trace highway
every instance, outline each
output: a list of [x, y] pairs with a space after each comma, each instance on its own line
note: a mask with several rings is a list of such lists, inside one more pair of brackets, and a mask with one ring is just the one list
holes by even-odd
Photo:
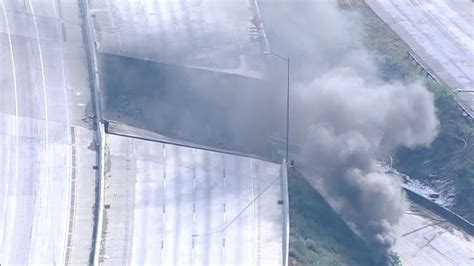
[[87, 118], [91, 113], [88, 69], [84, 47], [78, 3], [74, 0], [62, 1], [32, 1], [0, 0], [0, 53], [2, 65], [0, 69], [0, 144], [2, 151], [0, 160], [0, 262], [8, 264], [46, 264], [87, 263], [91, 245], [93, 222], [92, 210], [94, 201], [95, 172], [92, 168], [96, 159], [96, 152], [91, 147], [93, 131]]
[[[279, 165], [245, 157], [170, 144], [165, 144], [131, 137], [106, 134], [103, 230], [100, 236], [99, 261], [106, 265], [139, 264], [187, 265], [193, 264], [208, 265], [238, 264], [243, 265], [268, 264], [282, 264], [284, 217], [282, 200], [283, 194]], [[155, 97], [154, 93], [162, 94], [168, 88], [174, 94], [182, 95], [194, 90], [195, 95], [209, 95], [209, 84], [224, 91], [221, 80], [227, 80], [229, 76], [259, 78], [263, 76], [264, 61], [260, 43], [253, 34], [250, 20], [254, 11], [249, 1], [191, 0], [130, 1], [90, 0], [89, 5], [100, 70], [100, 80], [104, 106], [105, 119], [109, 118], [109, 103], [116, 105], [123, 112], [115, 118], [117, 127], [128, 126], [128, 133], [137, 137], [153, 135], [152, 131], [163, 133], [179, 123], [189, 135], [202, 137], [203, 133], [194, 129], [195, 123], [202, 127], [206, 100], [189, 95], [191, 105], [201, 105], [187, 121], [180, 121], [180, 114], [189, 110], [185, 98]], [[135, 115], [140, 113], [157, 119], [151, 123], [143, 123], [133, 130]], [[156, 121], [169, 121], [173, 121], [157, 130]], [[128, 110], [128, 102], [143, 108]], [[203, 74], [211, 83], [203, 83]], [[196, 77], [190, 82], [186, 82], [191, 76]], [[162, 111], [171, 106], [173, 111]], [[233, 93], [238, 93], [237, 88], [232, 88]]]
[[467, 110], [472, 116], [474, 112], [474, 69], [474, 3], [470, 0], [367, 0], [368, 5], [412, 48], [415, 53], [435, 74], [458, 94]]
[[253, 1], [186, 0], [178, 1], [167, 0], [153, 1], [134, 1], [90, 0], [90, 7], [93, 18], [98, 48], [98, 52], [142, 59], [186, 67], [190, 67], [254, 77], [262, 77], [264, 65], [262, 59], [261, 46], [250, 20], [254, 15]]
[[437, 215], [417, 205], [411, 203], [409, 209], [401, 219], [399, 224], [396, 228], [397, 237], [397, 241], [393, 249], [398, 253], [404, 265], [438, 265], [442, 266], [453, 265], [474, 265], [474, 238]]
[[[412, 202], [409, 202], [409, 208], [401, 218], [399, 222], [394, 228], [396, 244], [391, 248], [399, 255], [403, 265], [437, 265], [441, 266], [450, 265], [472, 265], [474, 262], [474, 238], [446, 220], [423, 207]], [[317, 171], [308, 167], [297, 167], [305, 176], [312, 186], [326, 198], [332, 206], [336, 206], [336, 202], [332, 202], [330, 198], [326, 196], [322, 183], [321, 178], [317, 175]], [[292, 158], [299, 158], [296, 154]]]
[[107, 155], [105, 179], [105, 204], [103, 242], [100, 256], [103, 263], [107, 265], [129, 264], [198, 265], [222, 265], [226, 264], [251, 265], [261, 264], [274, 265], [282, 265], [283, 205], [277, 202], [282, 199], [282, 180], [280, 174], [280, 165], [238, 156], [112, 135], [107, 135]]

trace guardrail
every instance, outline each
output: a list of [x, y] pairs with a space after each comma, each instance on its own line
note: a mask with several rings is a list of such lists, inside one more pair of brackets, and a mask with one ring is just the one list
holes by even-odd
[[474, 225], [462, 217], [448, 209], [442, 206], [437, 204], [424, 196], [413, 191], [406, 187], [404, 187], [404, 191], [405, 190], [409, 199], [414, 202], [434, 212], [442, 217], [451, 223], [461, 228], [468, 233], [474, 237]]
[[416, 55], [409, 51], [407, 51], [407, 57], [416, 63], [426, 75], [439, 84], [441, 83], [437, 76], [429, 69], [426, 67], [424, 65], [416, 56]]
[[[416, 63], [428, 77], [429, 77], [438, 84], [442, 84], [443, 82], [439, 79], [435, 73], [434, 73], [422, 63], [420, 59], [413, 53], [409, 51], [407, 53], [407, 57]], [[470, 118], [470, 119], [474, 119], [474, 114], [473, 116], [472, 111], [463, 104], [462, 100], [459, 99], [457, 95], [453, 98], [458, 105]]]
[[[283, 266], [288, 266], [289, 246], [289, 235], [290, 231], [289, 210], [289, 205], [288, 182], [288, 164], [285, 159], [281, 166], [282, 185], [283, 205], [284, 208], [283, 213], [283, 228], [282, 251], [282, 262]], [[258, 28], [261, 45], [261, 49], [262, 53], [270, 53], [271, 51], [270, 45], [268, 40], [263, 22], [262, 21], [262, 25]], [[252, 11], [254, 16], [261, 18], [261, 15], [258, 3], [258, 0], [250, 0]]]
[[91, 262], [94, 265], [99, 265], [99, 261], [101, 241], [103, 221], [104, 193], [104, 181], [105, 143], [105, 128], [102, 119], [101, 105], [99, 72], [96, 47], [93, 24], [89, 12], [89, 4], [88, 0], [83, 0], [79, 2], [85, 32], [85, 36], [87, 49], [86, 50], [89, 66], [93, 80], [93, 99], [95, 115], [96, 137], [98, 152], [97, 162], [98, 170], [96, 202], [94, 230], [93, 231], [93, 246]]

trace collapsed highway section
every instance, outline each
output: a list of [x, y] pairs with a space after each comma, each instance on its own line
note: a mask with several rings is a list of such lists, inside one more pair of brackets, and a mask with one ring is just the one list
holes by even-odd
[[[99, 132], [101, 155], [98, 170], [104, 173], [99, 182], [96, 217], [94, 262], [106, 264], [152, 263], [167, 264], [282, 264], [286, 262], [288, 233], [288, 203], [285, 197], [287, 191], [279, 165], [252, 158], [210, 149], [202, 146], [183, 145], [179, 142], [172, 143], [140, 138], [141, 133], [130, 135], [104, 134]], [[102, 89], [112, 93], [118, 88], [102, 83], [106, 69], [96, 66], [101, 64], [107, 53], [143, 60], [154, 60], [212, 72], [260, 78], [264, 74], [259, 41], [248, 41], [248, 15], [253, 14], [246, 0], [232, 3], [234, 17], [226, 18], [214, 15], [203, 18], [202, 14], [210, 14], [218, 10], [230, 12], [229, 6], [217, 1], [201, 1], [187, 5], [171, 1], [150, 5], [143, 3], [97, 1], [87, 1], [86, 18], [95, 95], [99, 119], [97, 128], [102, 129], [102, 117], [100, 105], [106, 101]], [[194, 25], [206, 26], [209, 19], [224, 19], [225, 23], [214, 22], [199, 30]], [[200, 23], [190, 23], [190, 17], [195, 17]], [[211, 42], [214, 49], [212, 55], [208, 54]], [[119, 123], [128, 124], [127, 119], [121, 119]], [[166, 34], [176, 30], [180, 34]], [[199, 56], [208, 53], [207, 59]], [[186, 48], [194, 53], [185, 53]], [[182, 55], [196, 55], [187, 58]], [[144, 39], [150, 40], [147, 46]], [[150, 86], [162, 86], [154, 83]]]

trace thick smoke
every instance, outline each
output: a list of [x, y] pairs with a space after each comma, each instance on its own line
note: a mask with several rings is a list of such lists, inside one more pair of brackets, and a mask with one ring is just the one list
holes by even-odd
[[337, 210], [378, 251], [383, 252], [392, 245], [394, 240], [391, 228], [396, 224], [406, 208], [405, 198], [401, 188], [401, 181], [397, 176], [388, 174], [377, 169], [375, 155], [382, 150], [386, 152], [400, 146], [411, 147], [419, 145], [429, 145], [436, 135], [438, 124], [435, 114], [432, 96], [424, 87], [417, 83], [406, 85], [400, 83], [382, 84], [371, 84], [349, 67], [332, 70], [317, 78], [312, 82], [300, 88], [301, 104], [297, 113], [302, 114], [300, 122], [307, 125], [298, 127], [302, 131], [303, 163], [308, 164], [322, 177], [321, 182], [327, 195]]
[[[320, 177], [320, 183], [329, 200], [344, 218], [383, 257], [394, 242], [393, 226], [397, 224], [407, 205], [401, 186], [402, 181], [397, 176], [385, 173], [376, 166], [376, 154], [386, 154], [398, 147], [429, 146], [437, 134], [439, 123], [437, 119], [432, 95], [419, 81], [408, 84], [397, 81], [386, 82], [379, 78], [378, 64], [379, 59], [364, 48], [360, 39], [361, 25], [357, 14], [338, 10], [335, 2], [321, 1], [309, 4], [303, 0], [277, 7], [271, 15], [282, 33], [276, 32], [272, 34], [287, 40], [276, 44], [277, 48], [291, 57], [296, 65], [293, 78], [294, 87], [292, 97], [292, 141], [303, 147], [302, 156], [296, 156], [297, 164], [304, 168], [316, 169], [311, 173]], [[283, 22], [276, 17], [292, 17], [291, 23]]]
[[[289, 1], [261, 0], [261, 10], [272, 50], [291, 59], [291, 143], [304, 147], [302, 153], [294, 157], [297, 167], [316, 169], [316, 176], [320, 176], [323, 190], [335, 208], [369, 243], [383, 254], [393, 243], [392, 229], [406, 208], [406, 203], [399, 178], [379, 171], [376, 165], [376, 154], [386, 154], [398, 147], [428, 146], [436, 136], [438, 125], [432, 96], [421, 83], [386, 82], [380, 78], [378, 65], [381, 59], [365, 49], [360, 37], [363, 30], [357, 13], [339, 10], [335, 0], [293, 0]], [[144, 112], [139, 123], [149, 130], [180, 137], [181, 133], [194, 142], [263, 155], [274, 154], [268, 140], [272, 134], [284, 139], [286, 91], [280, 84], [286, 85], [286, 68], [270, 79], [277, 85], [268, 89], [263, 83], [244, 79], [228, 79], [194, 69], [183, 69], [175, 67], [120, 59], [123, 69], [134, 68], [125, 75], [114, 58], [107, 66], [116, 68], [109, 71], [108, 85], [114, 92], [123, 87], [127, 99], [138, 99], [129, 109], [140, 107]], [[284, 68], [286, 64], [275, 59], [272, 64], [278, 71], [280, 65]], [[125, 109], [121, 113], [129, 113], [122, 102], [116, 101], [118, 106]]]
[[291, 141], [304, 148], [301, 156], [296, 156], [296, 165], [309, 170], [310, 176], [319, 176], [319, 182], [332, 205], [343, 217], [380, 255], [384, 256], [394, 242], [393, 226], [397, 224], [407, 205], [401, 186], [402, 182], [397, 176], [385, 173], [376, 166], [376, 154], [388, 154], [398, 147], [429, 146], [437, 134], [439, 123], [437, 119], [432, 95], [419, 81], [407, 84], [399, 81], [384, 81], [380, 78], [378, 66], [382, 60], [365, 48], [361, 39], [363, 29], [360, 16], [355, 12], [339, 10], [335, 1], [281, 1], [278, 5], [267, 3], [273, 9], [266, 14], [273, 49], [292, 58], [292, 84], [299, 84], [292, 87], [292, 104]]

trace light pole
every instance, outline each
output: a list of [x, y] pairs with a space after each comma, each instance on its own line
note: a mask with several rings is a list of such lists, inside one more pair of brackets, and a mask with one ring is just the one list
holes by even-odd
[[290, 94], [290, 59], [286, 57], [284, 57], [276, 53], [270, 52], [264, 52], [264, 54], [269, 55], [273, 55], [287, 62], [287, 97], [286, 106], [287, 110], [286, 123], [286, 162], [289, 167], [289, 120], [290, 112], [289, 107], [290, 103], [289, 99], [290, 97], [289, 92]]

